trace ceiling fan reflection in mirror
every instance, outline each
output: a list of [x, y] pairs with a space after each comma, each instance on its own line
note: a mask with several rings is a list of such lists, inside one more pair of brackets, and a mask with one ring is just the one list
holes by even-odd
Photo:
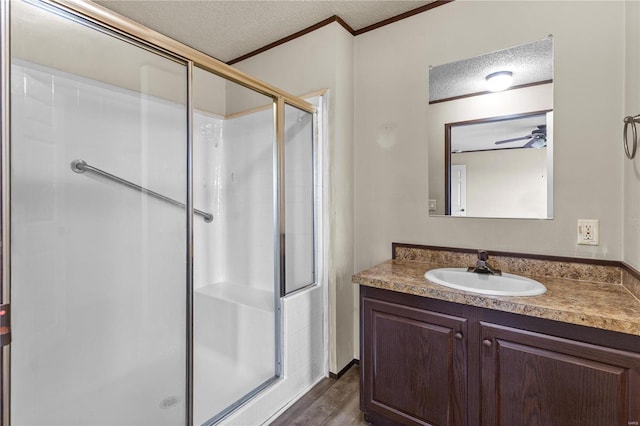
[[531, 134], [525, 136], [497, 141], [494, 143], [497, 145], [519, 141], [527, 139], [529, 140], [520, 148], [534, 148], [538, 149], [547, 146], [547, 128], [546, 124], [536, 126], [536, 129], [532, 129]]

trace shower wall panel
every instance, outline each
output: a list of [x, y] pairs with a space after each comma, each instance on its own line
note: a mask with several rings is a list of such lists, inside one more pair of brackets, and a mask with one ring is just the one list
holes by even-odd
[[324, 324], [326, 323], [324, 308], [324, 287], [317, 286], [282, 299], [284, 350], [283, 377], [240, 410], [232, 415], [224, 424], [233, 425], [254, 425], [267, 424], [272, 416], [276, 415], [280, 410], [300, 397], [327, 374], [327, 355]]
[[[195, 302], [194, 347], [194, 415], [196, 423], [201, 424], [221, 413], [255, 389], [275, 376], [275, 356], [274, 211], [274, 126], [272, 108], [219, 118], [201, 113], [195, 114], [194, 129], [194, 200], [214, 213], [214, 222], [210, 224], [196, 224], [194, 231]], [[262, 96], [262, 105], [269, 101]]]
[[215, 283], [223, 282], [265, 291], [271, 306], [274, 288], [274, 232], [273, 143], [274, 138], [273, 111], [269, 109], [226, 119], [199, 111], [194, 114], [194, 200], [196, 208], [212, 212], [214, 216], [214, 222], [209, 224], [196, 221], [194, 230], [196, 247], [194, 255], [195, 283], [196, 288]]
[[274, 136], [273, 111], [269, 108], [264, 110], [225, 120], [224, 128], [226, 173], [224, 183], [224, 191], [226, 195], [226, 211], [225, 224], [228, 255], [226, 280], [231, 282], [266, 291], [273, 295], [274, 289], [274, 178]]
[[184, 415], [185, 222], [185, 211], [98, 176], [74, 173], [69, 166], [76, 158], [183, 202], [185, 197], [185, 106], [24, 62], [15, 61], [12, 70], [12, 228], [13, 333], [12, 354], [12, 416], [14, 425], [53, 424], [77, 425], [108, 424], [181, 425]]
[[193, 143], [194, 147], [193, 164], [193, 194], [195, 207], [213, 214], [213, 220], [210, 224], [198, 219], [194, 220], [194, 285], [196, 289], [209, 284], [224, 281], [227, 274], [226, 227], [226, 214], [225, 205], [226, 189], [224, 183], [227, 167], [225, 156], [226, 145], [223, 135], [224, 118], [211, 113], [195, 110], [193, 124]]

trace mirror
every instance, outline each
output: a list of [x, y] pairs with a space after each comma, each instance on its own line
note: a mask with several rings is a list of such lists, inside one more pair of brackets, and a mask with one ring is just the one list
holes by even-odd
[[[553, 41], [551, 36], [542, 40], [443, 65], [429, 67], [429, 105], [428, 110], [429, 140], [429, 215], [504, 218], [522, 218], [551, 219], [553, 214]], [[509, 86], [487, 89], [491, 75], [508, 81]]]

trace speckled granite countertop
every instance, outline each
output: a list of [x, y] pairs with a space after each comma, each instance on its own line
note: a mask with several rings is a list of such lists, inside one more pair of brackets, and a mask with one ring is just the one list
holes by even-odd
[[[480, 307], [608, 330], [640, 336], [640, 300], [626, 287], [622, 285], [622, 273], [619, 268], [611, 267], [610, 275], [619, 278], [612, 280], [603, 280], [599, 277], [592, 281], [584, 278], [576, 279], [554, 276], [537, 276], [516, 271], [512, 268], [502, 268], [507, 272], [519, 273], [542, 282], [548, 288], [544, 295], [521, 297], [488, 296], [458, 290], [431, 283], [424, 278], [425, 271], [442, 267], [459, 267], [458, 262], [434, 263], [404, 259], [390, 260], [354, 275], [352, 281], [356, 284]], [[592, 265], [581, 265], [581, 269]], [[563, 265], [564, 269], [573, 265]], [[464, 259], [467, 265], [473, 264]]]

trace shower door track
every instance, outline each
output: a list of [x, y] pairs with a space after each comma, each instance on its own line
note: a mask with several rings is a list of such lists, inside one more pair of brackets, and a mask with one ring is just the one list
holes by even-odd
[[[83, 160], [78, 159], [71, 162], [71, 170], [77, 173], [82, 173], [89, 171], [107, 178], [121, 184], [139, 191], [143, 193], [164, 201], [168, 203], [182, 208], [186, 208], [185, 204], [131, 182], [88, 164]], [[213, 221], [213, 215], [209, 213], [197, 209], [193, 209], [194, 213], [203, 217], [205, 222], [209, 223]]]

